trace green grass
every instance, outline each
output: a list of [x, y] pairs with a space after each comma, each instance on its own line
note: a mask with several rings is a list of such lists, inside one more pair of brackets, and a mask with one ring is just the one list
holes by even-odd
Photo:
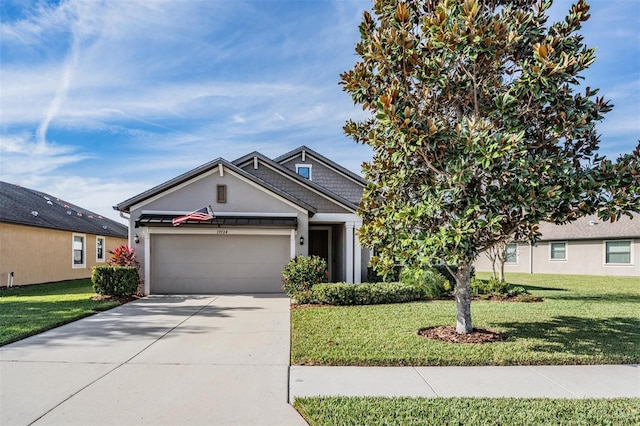
[[294, 405], [311, 426], [332, 425], [528, 425], [635, 425], [640, 424], [640, 398], [602, 399], [550, 399], [478, 398], [393, 398], [371, 397], [314, 397], [295, 399]]
[[95, 294], [90, 279], [84, 279], [13, 288], [0, 291], [0, 346], [7, 344], [95, 313], [119, 305], [118, 301], [102, 301], [90, 300]]
[[[543, 297], [543, 302], [525, 303], [486, 301], [472, 301], [472, 312], [474, 327], [491, 329], [505, 333], [509, 339], [503, 342], [484, 344], [455, 344], [424, 339], [416, 334], [419, 328], [454, 324], [456, 310], [454, 301], [431, 301], [386, 305], [334, 307], [318, 307], [295, 309], [291, 312], [292, 335], [291, 364], [322, 365], [520, 365], [602, 364], [640, 363], [640, 285], [637, 277], [609, 277], [513, 274], [506, 276], [509, 282], [525, 286], [533, 295]], [[489, 275], [479, 274], [483, 278]]]

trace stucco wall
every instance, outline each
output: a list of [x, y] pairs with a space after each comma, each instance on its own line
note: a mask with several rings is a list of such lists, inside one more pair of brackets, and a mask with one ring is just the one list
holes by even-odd
[[[241, 178], [226, 169], [221, 177], [217, 170], [194, 181], [178, 189], [164, 193], [161, 197], [144, 202], [132, 209], [130, 215], [130, 240], [134, 240], [133, 236], [137, 234], [139, 238], [139, 243], [133, 243], [139, 263], [144, 266], [145, 257], [144, 248], [145, 240], [144, 235], [146, 228], [135, 228], [135, 220], [139, 217], [143, 210], [152, 211], [193, 211], [208, 205], [212, 207], [214, 213], [231, 212], [254, 213], [297, 213], [298, 226], [296, 239], [303, 234], [307, 239], [308, 231], [308, 217], [306, 212]], [[217, 185], [227, 185], [227, 203], [216, 203], [216, 191]], [[307, 244], [303, 245], [296, 244], [296, 254], [307, 254]]]
[[[87, 278], [91, 276], [92, 268], [97, 265], [106, 265], [106, 261], [98, 263], [96, 259], [96, 235], [90, 234], [77, 234], [85, 236], [85, 266], [80, 268], [72, 266], [72, 248], [73, 232], [4, 223], [0, 223], [0, 286], [6, 286], [8, 273], [14, 272], [14, 285], [21, 285], [52, 282], [73, 279]], [[109, 251], [122, 244], [127, 244], [126, 239], [105, 236], [105, 260], [110, 259]]]
[[[525, 243], [518, 243], [518, 261], [516, 265], [505, 264], [505, 272], [525, 272], [557, 274], [572, 274], [626, 276], [640, 276], [640, 239], [632, 239], [631, 244], [631, 252], [632, 258], [631, 265], [609, 265], [605, 264], [605, 240], [572, 240], [566, 241], [566, 260], [550, 260], [550, 241], [538, 242], [532, 249], [533, 261], [530, 265], [530, 246]], [[491, 263], [485, 254], [482, 254], [475, 264], [477, 271], [492, 271]], [[613, 239], [608, 241], [615, 241], [619, 239]]]

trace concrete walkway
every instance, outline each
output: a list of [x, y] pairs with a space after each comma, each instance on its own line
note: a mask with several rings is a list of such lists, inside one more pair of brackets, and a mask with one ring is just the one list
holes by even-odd
[[334, 396], [391, 396], [426, 397], [506, 397], [595, 398], [640, 397], [640, 365], [594, 365], [590, 366], [510, 366], [468, 367], [338, 367], [292, 366], [290, 372], [290, 398], [321, 395]]
[[264, 295], [242, 296], [190, 296], [148, 297], [0, 348], [0, 425], [143, 425], [233, 424], [250, 425], [305, 425], [304, 419], [287, 403], [289, 350], [289, 298]]

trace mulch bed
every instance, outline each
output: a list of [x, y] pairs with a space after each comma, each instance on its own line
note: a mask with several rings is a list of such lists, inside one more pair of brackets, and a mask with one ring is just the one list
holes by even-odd
[[113, 300], [117, 301], [122, 304], [124, 304], [141, 298], [142, 296], [138, 295], [122, 296], [100, 295], [97, 295], [92, 297], [92, 300], [101, 301], [113, 301]]
[[425, 338], [453, 343], [488, 343], [504, 341], [508, 338], [500, 333], [478, 328], [474, 328], [472, 333], [466, 334], [457, 334], [455, 326], [439, 326], [441, 327], [423, 328], [418, 331], [418, 335], [419, 335]]

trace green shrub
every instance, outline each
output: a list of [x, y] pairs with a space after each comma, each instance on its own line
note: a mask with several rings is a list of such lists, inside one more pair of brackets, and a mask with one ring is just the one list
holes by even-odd
[[140, 272], [140, 265], [137, 259], [136, 254], [134, 249], [126, 245], [120, 245], [110, 252], [112, 257], [108, 260], [107, 264], [111, 266], [128, 266], [136, 268], [138, 279], [137, 277], [138, 286], [137, 291], [143, 294], [143, 284], [142, 275]]
[[130, 266], [97, 266], [93, 268], [92, 275], [93, 288], [95, 292], [102, 295], [121, 296], [129, 296], [136, 293], [138, 285], [138, 273], [137, 268]]
[[297, 293], [307, 290], [311, 290], [314, 285], [321, 283], [327, 282], [328, 274], [327, 261], [317, 256], [296, 256], [285, 265], [282, 275], [283, 284], [282, 288], [289, 297], [293, 297]]
[[521, 295], [526, 295], [530, 293], [522, 286], [512, 286], [505, 281], [501, 281], [496, 278], [492, 277], [487, 280], [483, 280], [472, 278], [470, 282], [470, 286], [471, 294], [476, 297], [491, 296], [495, 296], [510, 297], [514, 298]]
[[399, 283], [364, 283], [360, 284], [342, 283], [324, 283], [315, 285], [310, 291], [304, 291], [297, 293], [294, 297], [299, 304], [310, 303], [314, 303], [330, 305], [364, 305], [407, 302], [420, 299], [420, 292], [414, 287], [410, 285]]
[[441, 298], [451, 294], [452, 286], [447, 278], [435, 270], [430, 268], [426, 269], [407, 267], [400, 273], [400, 281], [405, 284], [415, 287], [423, 298]]
[[291, 296], [293, 300], [293, 303], [298, 304], [312, 304], [316, 303], [312, 290], [304, 290], [296, 293]]

